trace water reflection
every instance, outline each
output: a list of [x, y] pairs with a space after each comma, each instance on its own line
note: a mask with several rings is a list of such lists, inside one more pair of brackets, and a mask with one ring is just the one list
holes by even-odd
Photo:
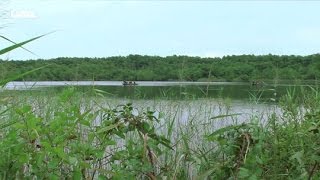
[[301, 85], [297, 86], [298, 85], [265, 84], [262, 86], [254, 86], [250, 83], [240, 82], [173, 82], [141, 81], [137, 81], [138, 86], [123, 86], [121, 81], [44, 81], [38, 82], [28, 81], [26, 82], [9, 82], [4, 87], [5, 90], [27, 90], [46, 91], [51, 90], [60, 91], [67, 87], [72, 86], [76, 87], [80, 91], [87, 91], [90, 89], [98, 89], [106, 92], [106, 95], [115, 97], [116, 98], [120, 98], [127, 97], [125, 98], [146, 99], [160, 98], [173, 99], [186, 99], [209, 98], [224, 98], [270, 102], [277, 101], [281, 96], [287, 92], [288, 88], [295, 88], [299, 90]]

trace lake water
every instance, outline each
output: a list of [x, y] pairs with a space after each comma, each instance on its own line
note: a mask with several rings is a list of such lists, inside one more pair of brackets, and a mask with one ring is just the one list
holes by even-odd
[[[159, 99], [155, 100], [137, 99], [137, 100], [117, 98], [118, 99], [99, 99], [96, 103], [105, 108], [113, 108], [120, 104], [133, 103], [133, 107], [139, 112], [144, 112], [148, 110], [154, 111], [157, 118], [162, 112], [163, 116], [160, 118], [160, 122], [157, 126], [157, 130], [162, 134], [165, 133], [168, 129], [169, 122], [173, 122], [174, 137], [173, 142], [178, 141], [181, 131], [187, 132], [190, 136], [190, 144], [196, 145], [199, 142], [203, 142], [203, 136], [211, 133], [219, 128], [234, 124], [248, 123], [249, 122], [256, 121], [257, 123], [266, 124], [272, 113], [281, 114], [281, 109], [275, 104], [270, 104], [247, 102], [242, 100], [208, 99], [182, 100], [169, 100]], [[101, 121], [101, 117], [97, 117], [94, 124], [99, 125]]]
[[299, 91], [304, 85], [276, 84], [266, 84], [259, 86], [252, 86], [251, 83], [245, 82], [173, 82], [151, 81], [135, 81], [139, 85], [133, 86], [123, 86], [121, 81], [42, 81], [38, 82], [30, 81], [21, 82], [16, 81], [7, 83], [3, 88], [7, 90], [46, 90], [50, 89], [61, 90], [69, 86], [73, 86], [82, 91], [85, 91], [93, 88], [101, 90], [106, 92], [105, 95], [121, 98], [123, 97], [132, 98], [148, 99], [157, 98], [178, 99], [215, 98], [225, 98], [247, 100], [257, 100], [265, 102], [271, 102], [276, 101], [289, 90], [295, 89]]
[[[274, 113], [281, 114], [281, 107], [279, 107], [277, 101], [288, 91], [295, 91], [302, 94], [301, 89], [306, 85], [266, 84], [262, 86], [253, 86], [249, 83], [221, 82], [147, 82], [137, 81], [138, 86], [123, 86], [121, 81], [59, 81], [51, 82], [48, 81], [44, 82], [10, 82], [4, 86], [4, 89], [10, 92], [14, 92], [15, 95], [20, 93], [32, 99], [33, 95], [37, 95], [42, 94], [46, 97], [52, 98], [47, 91], [60, 91], [70, 86], [76, 87], [77, 90], [87, 92], [93, 89], [99, 89], [97, 92], [103, 91], [108, 93], [103, 93], [104, 97], [97, 96], [89, 97], [84, 97], [89, 99], [88, 104], [98, 104], [103, 107], [108, 108], [114, 108], [118, 105], [129, 103], [133, 103], [138, 112], [144, 112], [149, 109], [159, 114], [163, 113], [164, 115], [159, 126], [159, 131], [166, 132], [168, 124], [167, 122], [174, 121], [175, 126], [174, 129], [175, 135], [173, 142], [177, 140], [179, 136], [180, 128], [193, 134], [190, 140], [196, 147], [197, 142], [201, 142], [203, 135], [210, 133], [217, 129], [233, 124], [237, 124], [254, 120], [263, 124], [267, 122], [269, 117]], [[41, 100], [42, 104], [36, 105], [45, 111], [47, 103]], [[101, 122], [101, 118], [97, 117], [95, 121], [97, 125]], [[216, 119], [214, 117], [223, 115], [232, 115]]]
[[[262, 86], [253, 86], [249, 83], [211, 82], [137, 82], [138, 86], [123, 86], [121, 81], [71, 81], [73, 82], [62, 81], [58, 82], [11, 82], [5, 85], [4, 89], [10, 93], [13, 92], [10, 98], [17, 99], [15, 102], [21, 102], [30, 104], [33, 108], [33, 112], [39, 114], [53, 114], [56, 109], [49, 103], [55, 103], [57, 99], [54, 95], [70, 86], [74, 87], [79, 91], [85, 92], [83, 96], [79, 97], [81, 110], [82, 114], [89, 109], [94, 112], [98, 112], [96, 116], [93, 116], [93, 126], [99, 126], [105, 119], [107, 112], [98, 110], [113, 109], [120, 105], [132, 103], [134, 108], [132, 114], [137, 114], [149, 111], [154, 111], [153, 115], [159, 119], [159, 123], [155, 123], [157, 133], [166, 136], [177, 149], [184, 148], [183, 140], [188, 141], [188, 147], [194, 150], [203, 149], [212, 149], [216, 146], [215, 142], [210, 142], [206, 141], [206, 136], [221, 128], [231, 125], [246, 123], [250, 122], [259, 123], [263, 126], [269, 122], [270, 117], [283, 117], [284, 110], [277, 103], [281, 97], [289, 91], [295, 91], [298, 95], [302, 93], [306, 85], [266, 84]], [[118, 144], [116, 148], [121, 148], [126, 142], [115, 137]], [[188, 165], [191, 178], [195, 172], [194, 166], [197, 164]], [[86, 96], [92, 94], [86, 92], [100, 92], [105, 96]], [[129, 135], [128, 138], [136, 138]], [[65, 109], [57, 109], [61, 111]]]

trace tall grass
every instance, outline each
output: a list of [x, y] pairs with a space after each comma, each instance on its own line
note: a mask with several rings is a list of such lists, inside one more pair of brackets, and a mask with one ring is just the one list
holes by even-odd
[[60, 93], [45, 94], [47, 96], [9, 95], [1, 96], [0, 152], [3, 156], [0, 160], [0, 177], [4, 179], [21, 178], [72, 178], [95, 179], [100, 178], [127, 179], [319, 179], [319, 120], [320, 98], [318, 89], [310, 87], [303, 90], [304, 94], [297, 96], [294, 90], [290, 90], [285, 96], [281, 98], [279, 104], [271, 106], [260, 104], [261, 111], [256, 111], [259, 106], [253, 103], [255, 109], [248, 105], [236, 106], [234, 101], [220, 101], [216, 99], [182, 100], [135, 100], [133, 105], [130, 100], [101, 97], [101, 91], [95, 96], [89, 96], [84, 92], [79, 92], [72, 88], [67, 89]]
[[[231, 100], [220, 102], [211, 99], [203, 100], [164, 101], [158, 100], [153, 101], [137, 100], [132, 104], [126, 100], [118, 100], [105, 98], [102, 91], [94, 90], [96, 96], [92, 97], [84, 92], [78, 92], [71, 87], [58, 94], [46, 92], [45, 96], [0, 93], [0, 171], [0, 179], [183, 179], [320, 179], [320, 141], [320, 97], [318, 88], [310, 87], [301, 91], [305, 93], [298, 96], [295, 89], [289, 90], [285, 96], [280, 99], [278, 105], [268, 109], [267, 113], [247, 111], [235, 109]], [[1, 55], [42, 37], [41, 36], [19, 43], [15, 43], [11, 46], [0, 50]], [[258, 106], [262, 92], [258, 92], [252, 96], [256, 108]], [[18, 77], [13, 77], [0, 82], [1, 86]], [[208, 87], [203, 93], [208, 95]], [[183, 70], [179, 76], [183, 79]], [[11, 41], [2, 36], [6, 40]]]

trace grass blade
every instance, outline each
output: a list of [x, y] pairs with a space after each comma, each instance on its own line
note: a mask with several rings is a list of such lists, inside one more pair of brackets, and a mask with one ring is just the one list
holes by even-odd
[[40, 70], [50, 65], [46, 65], [41, 67], [40, 67], [26, 72], [12, 77], [4, 80], [0, 81], [0, 87], [4, 87], [8, 82], [13, 81], [17, 79], [32, 73], [36, 71]]
[[[17, 43], [5, 37], [0, 35], [0, 38], [4, 39], [16, 45]], [[34, 55], [37, 56], [36, 54], [31, 51], [27, 49], [22, 46], [19, 47]]]
[[0, 55], [4, 54], [13, 50], [21, 47], [26, 44], [38, 39], [45, 36], [50, 34], [54, 32], [51, 32], [43, 35], [41, 35], [36, 37], [20, 43], [18, 43], [8, 47], [1, 50], [0, 51]]
[[219, 119], [227, 117], [230, 117], [242, 115], [242, 113], [236, 113], [234, 114], [220, 115], [210, 118], [210, 119], [214, 120], [212, 119]]

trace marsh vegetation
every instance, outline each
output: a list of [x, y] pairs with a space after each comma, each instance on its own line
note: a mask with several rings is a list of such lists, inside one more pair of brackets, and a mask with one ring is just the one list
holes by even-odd
[[[245, 91], [248, 98], [244, 100], [226, 96], [225, 92], [231, 89], [231, 94], [240, 92], [240, 86], [219, 88], [219, 97], [211, 96], [208, 86], [196, 88], [202, 96], [198, 97], [190, 89], [180, 86], [173, 91], [164, 88], [159, 91], [162, 96], [152, 98], [144, 95], [147, 90], [138, 86], [127, 90], [134, 96], [120, 95], [119, 88], [103, 89], [96, 87], [86, 89], [70, 86], [54, 90], [50, 88], [20, 91], [0, 89], [0, 179], [7, 179], [320, 179], [320, 122], [320, 95], [317, 85], [287, 87], [280, 91], [277, 86], [263, 90]], [[77, 70], [74, 69], [75, 60], [29, 61], [1, 61], [1, 87], [14, 80], [93, 80], [98, 79], [168, 80], [173, 79], [199, 81], [204, 77], [208, 80], [237, 80], [248, 81], [252, 78], [272, 80], [277, 84], [282, 77], [291, 80], [299, 80], [303, 79], [318, 80], [318, 55], [302, 57], [286, 56], [270, 56], [233, 56], [218, 60], [172, 56], [165, 59], [157, 57], [151, 61], [148, 57], [133, 56], [116, 58], [117, 63], [111, 59], [77, 60]], [[41, 37], [40, 36], [21, 43], [14, 43], [10, 47], [0, 50], [0, 55], [22, 46]], [[156, 77], [150, 67], [160, 64], [163, 69], [156, 68], [159, 72]], [[112, 68], [112, 64], [117, 66], [125, 67], [123, 72], [118, 72], [119, 68]], [[85, 68], [94, 70], [91, 74]], [[116, 71], [106, 71], [106, 67]], [[125, 71], [133, 67], [134, 71]], [[175, 62], [174, 58], [183, 59]], [[260, 62], [259, 58], [267, 58]], [[206, 63], [215, 65], [209, 67]], [[45, 68], [51, 66], [50, 70]]]
[[36, 178], [55, 179], [64, 178], [103, 179], [107, 178], [116, 179], [223, 179], [231, 178], [236, 179], [304, 179], [319, 178], [319, 121], [320, 98], [318, 89], [313, 87], [302, 87], [304, 92], [297, 95], [296, 87], [289, 90], [281, 97], [278, 103], [268, 104], [250, 100], [241, 101], [225, 98], [185, 99], [176, 100], [164, 99], [112, 98], [106, 95], [105, 91], [93, 88], [85, 91], [78, 91], [74, 86], [58, 91], [25, 91], [21, 93], [13, 91], [1, 93], [1, 136], [0, 149], [2, 156], [0, 163], [1, 172], [0, 176], [4, 179], [19, 178]]

